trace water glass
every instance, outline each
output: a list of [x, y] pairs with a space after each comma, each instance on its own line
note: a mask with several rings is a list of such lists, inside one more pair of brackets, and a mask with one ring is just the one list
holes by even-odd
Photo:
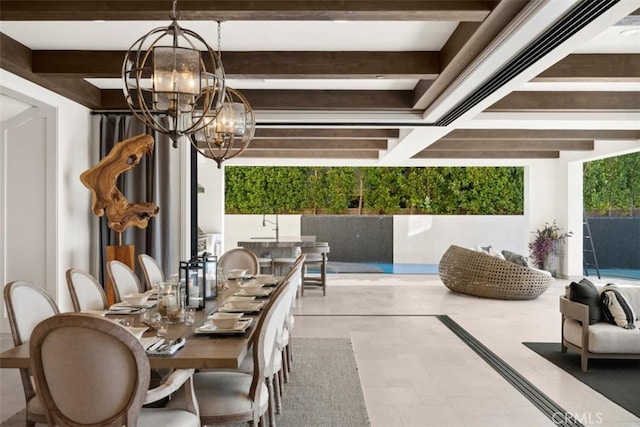
[[190, 326], [194, 324], [195, 322], [195, 312], [196, 314], [195, 308], [186, 308], [184, 316], [184, 322], [185, 324]]

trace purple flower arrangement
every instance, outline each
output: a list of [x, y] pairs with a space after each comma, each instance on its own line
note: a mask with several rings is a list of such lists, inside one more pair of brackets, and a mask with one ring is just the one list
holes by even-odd
[[558, 242], [564, 241], [567, 237], [571, 237], [573, 233], [571, 232], [563, 232], [557, 225], [556, 220], [554, 220], [552, 224], [546, 223], [544, 227], [535, 231], [535, 239], [528, 245], [532, 257], [538, 268], [543, 268], [545, 259], [552, 251], [557, 250]]

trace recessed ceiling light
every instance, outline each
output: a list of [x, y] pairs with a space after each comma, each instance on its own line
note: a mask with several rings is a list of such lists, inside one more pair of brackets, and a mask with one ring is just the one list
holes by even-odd
[[107, 21], [103, 20], [94, 20], [91, 22], [98, 23], [104, 23]]
[[334, 23], [343, 24], [348, 22], [348, 20], [333, 20]]
[[619, 33], [621, 36], [628, 37], [636, 37], [640, 36], [640, 27], [635, 27], [637, 28], [632, 28], [624, 30]]

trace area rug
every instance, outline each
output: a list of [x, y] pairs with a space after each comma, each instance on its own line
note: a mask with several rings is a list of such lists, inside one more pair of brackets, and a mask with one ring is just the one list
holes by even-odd
[[582, 372], [580, 366], [580, 356], [573, 352], [562, 353], [560, 343], [547, 343], [525, 342], [524, 345], [598, 392], [635, 415], [640, 417], [640, 375], [640, 360], [616, 359], [589, 359], [588, 372]]
[[[294, 362], [289, 381], [285, 386], [282, 413], [276, 416], [276, 423], [279, 427], [322, 426], [361, 427], [370, 425], [351, 341], [350, 339], [334, 339], [294, 338], [292, 342], [294, 353]], [[23, 410], [0, 424], [7, 427], [21, 427], [25, 425]]]

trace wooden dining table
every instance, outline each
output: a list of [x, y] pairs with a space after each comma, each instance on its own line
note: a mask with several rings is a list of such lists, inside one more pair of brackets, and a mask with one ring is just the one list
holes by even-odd
[[[224, 290], [216, 299], [207, 302], [203, 310], [197, 311], [194, 325], [189, 326], [182, 323], [169, 325], [167, 339], [187, 338], [184, 346], [171, 356], [149, 356], [150, 368], [155, 369], [172, 368], [191, 368], [202, 369], [225, 368], [229, 369], [238, 368], [249, 351], [250, 341], [263, 310], [252, 316], [246, 313], [244, 317], [253, 317], [254, 321], [245, 333], [241, 335], [225, 335], [195, 334], [195, 328], [206, 322], [206, 317], [216, 310], [227, 298], [237, 291], [237, 281], [230, 281], [229, 289]], [[30, 368], [29, 342], [0, 353], [0, 368]], [[138, 321], [139, 314], [113, 316], [128, 319], [134, 327]], [[153, 336], [154, 332], [148, 331], [144, 336]]]

